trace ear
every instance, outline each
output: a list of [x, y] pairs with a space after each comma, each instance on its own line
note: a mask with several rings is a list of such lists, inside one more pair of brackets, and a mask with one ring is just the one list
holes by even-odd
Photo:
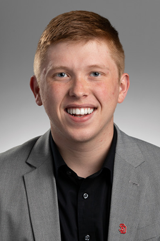
[[41, 106], [42, 104], [42, 102], [40, 94], [40, 90], [38, 82], [36, 76], [32, 76], [30, 80], [30, 87], [34, 95], [35, 99], [36, 102], [38, 106]]
[[124, 100], [127, 94], [130, 84], [129, 75], [125, 73], [121, 76], [121, 77], [119, 85], [119, 92], [118, 103], [122, 103]]

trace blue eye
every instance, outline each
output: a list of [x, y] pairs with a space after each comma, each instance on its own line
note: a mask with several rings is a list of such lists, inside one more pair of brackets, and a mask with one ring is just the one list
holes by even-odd
[[58, 73], [57, 76], [60, 77], [67, 77], [65, 75], [67, 74], [63, 72], [60, 73]]
[[91, 75], [93, 74], [94, 77], [96, 77], [100, 76], [100, 73], [98, 72], [92, 72]]

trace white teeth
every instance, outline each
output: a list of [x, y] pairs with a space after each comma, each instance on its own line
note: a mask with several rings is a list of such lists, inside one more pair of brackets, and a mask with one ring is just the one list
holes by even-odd
[[95, 110], [92, 109], [90, 109], [90, 113], [91, 113]]
[[88, 112], [87, 108], [84, 109], [84, 114], [87, 114]]
[[91, 114], [94, 110], [94, 108], [71, 108], [67, 109], [67, 112], [72, 115], [72, 114], [75, 115], [82, 115]]
[[76, 109], [76, 115], [79, 115], [81, 113], [80, 109]]
[[86, 114], [84, 113], [84, 109], [82, 108], [81, 110], [80, 108], [81, 114], [82, 115]]

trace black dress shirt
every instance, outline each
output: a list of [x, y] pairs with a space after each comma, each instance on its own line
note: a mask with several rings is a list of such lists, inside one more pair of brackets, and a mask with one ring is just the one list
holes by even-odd
[[110, 212], [111, 196], [113, 177], [114, 161], [115, 155], [115, 151], [117, 140], [117, 132], [114, 126], [114, 134], [109, 152], [100, 171], [86, 178], [81, 178], [72, 170], [67, 166], [60, 154], [55, 143], [52, 138], [50, 133], [50, 144], [53, 157], [54, 168], [54, 172], [56, 180], [59, 208], [60, 223], [61, 233], [61, 237], [62, 241], [107, 241], [108, 235], [108, 231]]

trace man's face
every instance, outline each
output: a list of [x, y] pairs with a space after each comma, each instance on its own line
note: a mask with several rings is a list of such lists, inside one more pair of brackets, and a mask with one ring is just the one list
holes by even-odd
[[87, 142], [95, 139], [102, 141], [105, 135], [113, 130], [113, 115], [118, 102], [122, 102], [125, 96], [122, 92], [121, 82], [118, 77], [118, 70], [114, 61], [110, 56], [110, 50], [105, 41], [90, 40], [86, 43], [81, 42], [77, 43], [65, 42], [61, 42], [50, 46], [47, 53], [48, 54], [45, 67], [42, 71], [41, 79], [39, 84], [40, 90], [37, 95], [37, 99], [36, 101], [39, 105], [43, 104], [51, 123], [51, 130], [54, 139], [54, 135], [67, 140], [79, 142]]

